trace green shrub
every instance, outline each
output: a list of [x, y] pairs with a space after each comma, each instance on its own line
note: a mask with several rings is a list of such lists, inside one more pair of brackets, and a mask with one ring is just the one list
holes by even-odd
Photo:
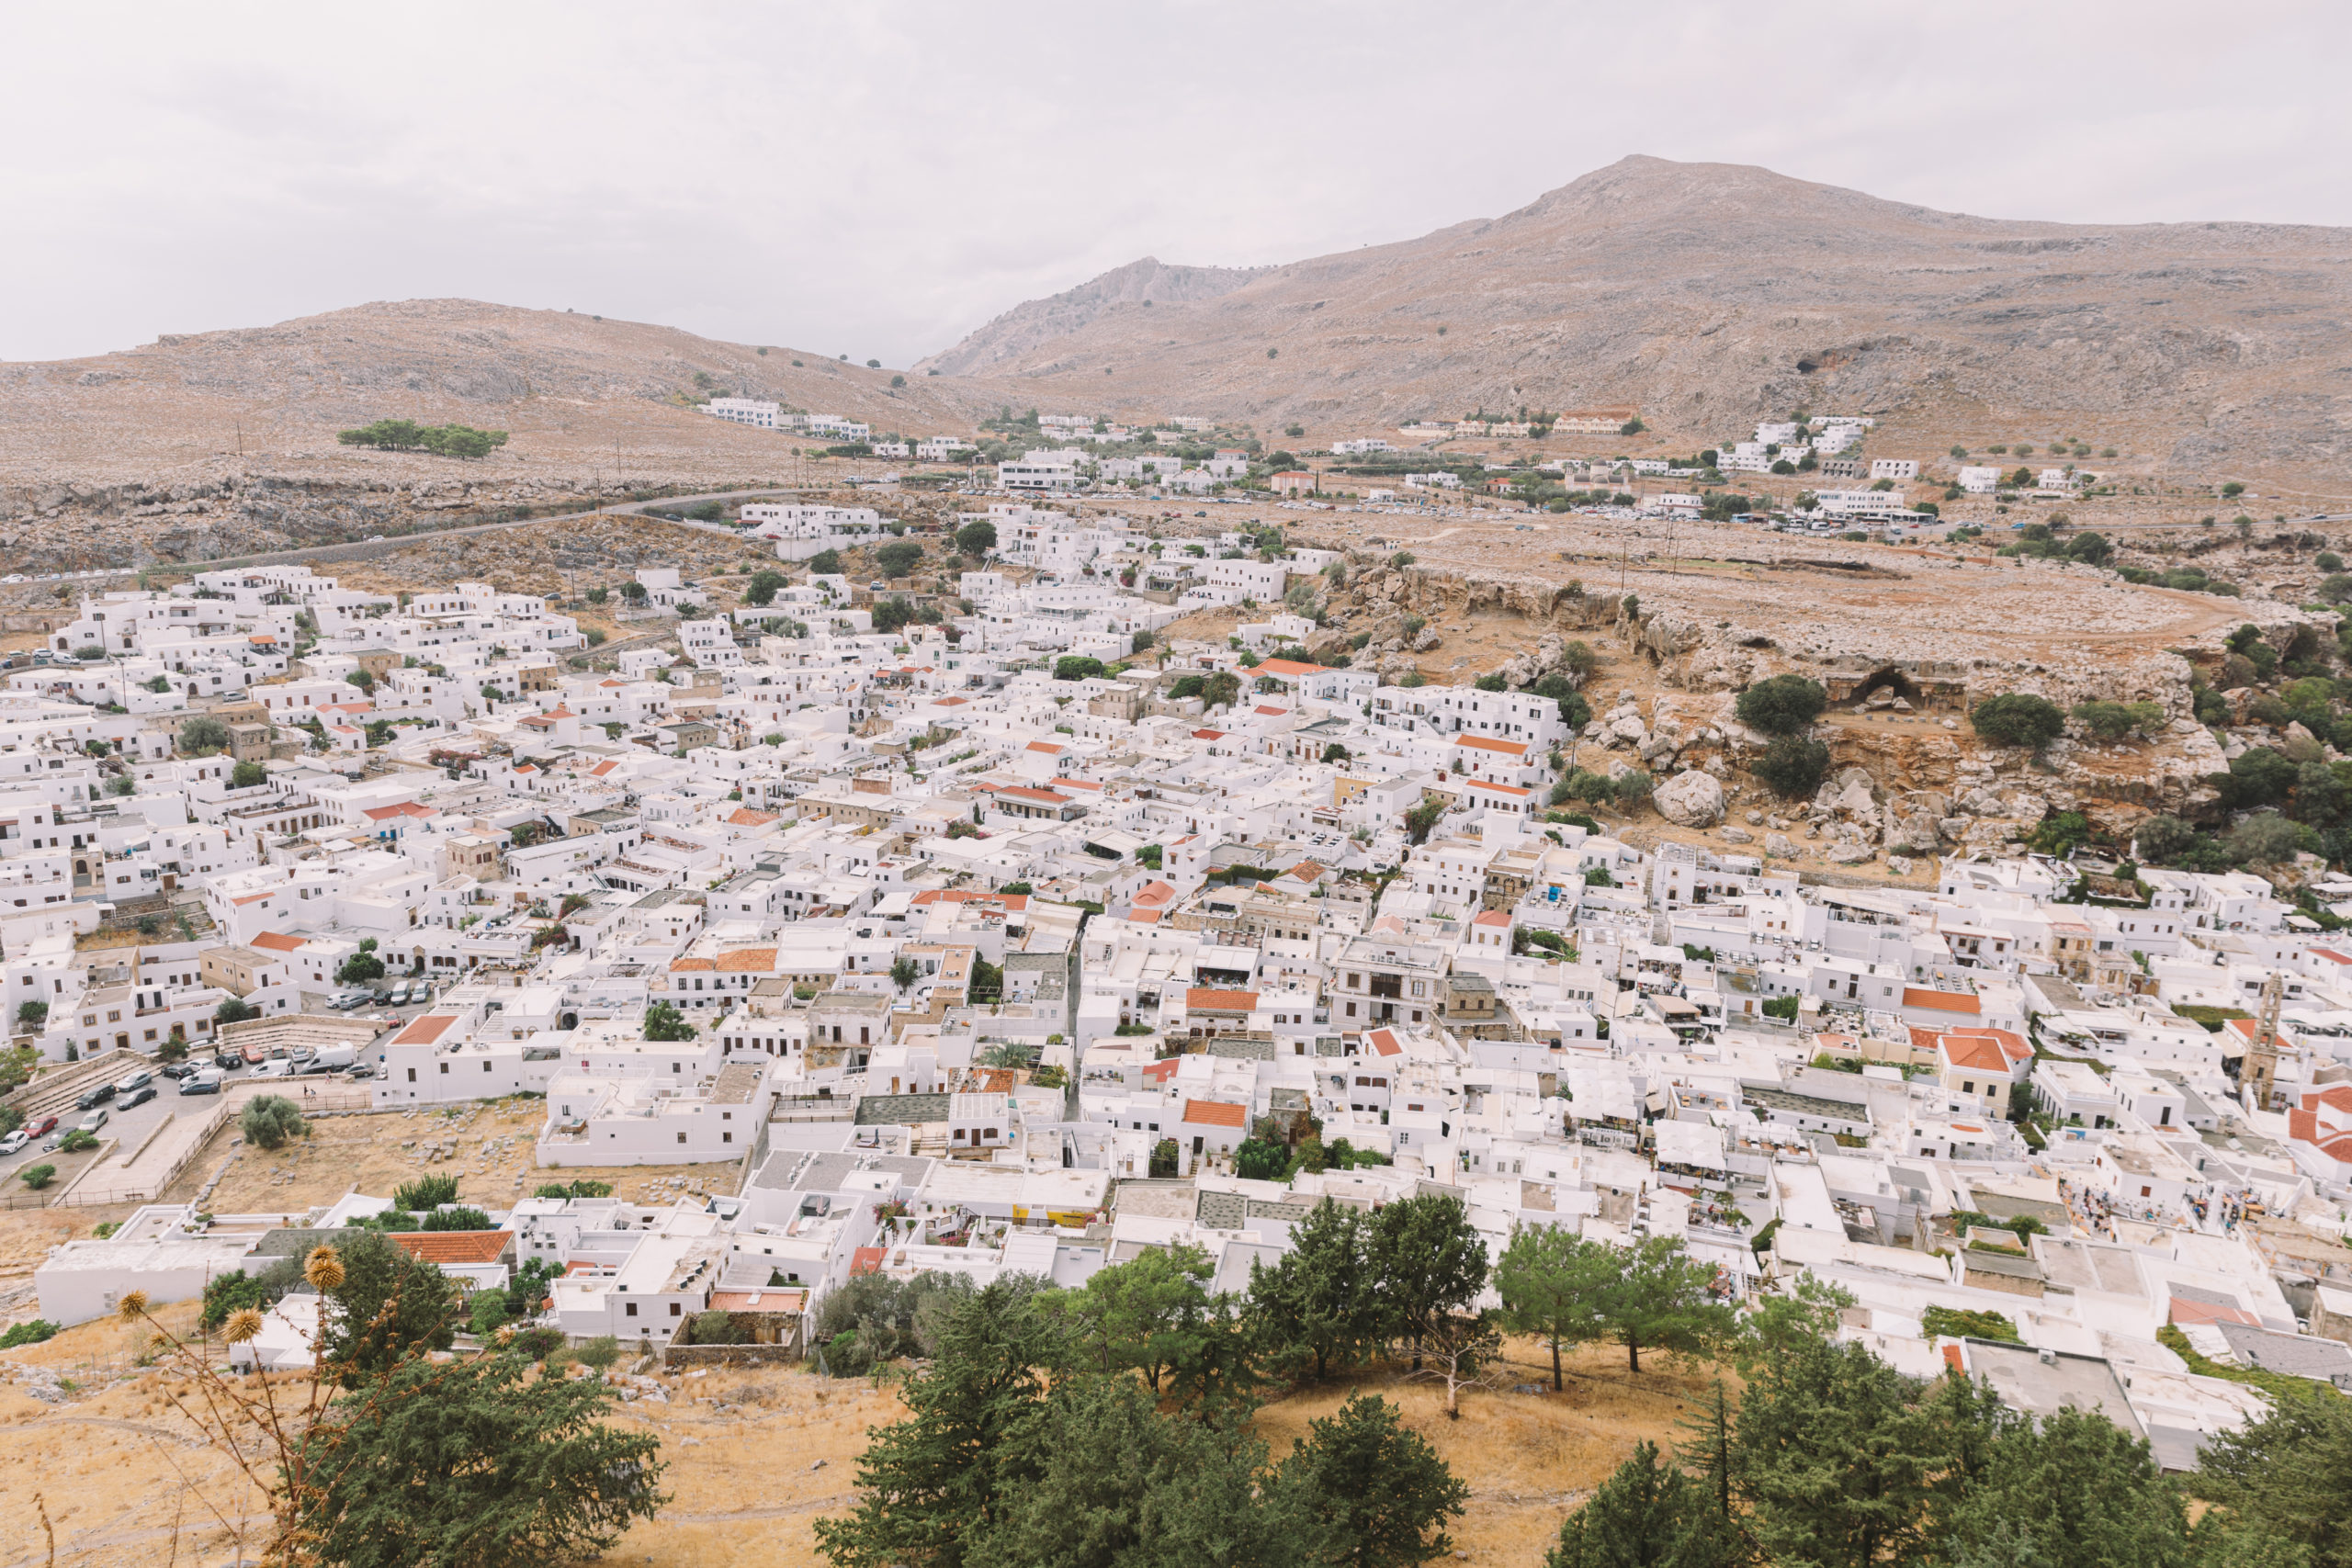
[[42, 1343], [52, 1337], [58, 1331], [57, 1325], [49, 1320], [38, 1318], [11, 1325], [5, 1333], [0, 1333], [0, 1349], [8, 1349]]
[[458, 1205], [435, 1210], [422, 1216], [421, 1229], [427, 1232], [447, 1231], [487, 1231], [494, 1228], [489, 1215], [482, 1210], [469, 1206]]
[[17, 1172], [19, 1178], [30, 1190], [39, 1190], [45, 1189], [54, 1179], [56, 1172], [54, 1165], [44, 1163], [24, 1168]]
[[458, 1194], [458, 1179], [452, 1175], [441, 1174], [422, 1177], [413, 1181], [401, 1184], [395, 1190], [393, 1202], [395, 1209], [413, 1213], [428, 1212], [455, 1202]]
[[308, 1127], [296, 1102], [283, 1096], [264, 1094], [247, 1102], [239, 1116], [239, 1129], [248, 1145], [268, 1151], [280, 1147], [295, 1137], [308, 1135]]
[[1757, 683], [1740, 694], [1736, 703], [1737, 716], [1744, 724], [1770, 735], [1793, 735], [1812, 725], [1827, 705], [1826, 690], [1818, 683], [1799, 675], [1782, 674]]
[[1970, 712], [1970, 722], [1980, 737], [1996, 744], [2022, 747], [2039, 750], [2064, 730], [2064, 716], [2056, 705], [2041, 696], [2024, 694], [2006, 694], [1981, 700]]
[[1809, 796], [1819, 787], [1830, 762], [1828, 749], [1823, 741], [1784, 733], [1774, 738], [1759, 759], [1752, 766], [1752, 772], [1783, 798], [1797, 799]]
[[584, 1365], [601, 1371], [610, 1368], [620, 1359], [621, 1351], [616, 1338], [612, 1336], [603, 1336], [593, 1338], [574, 1351], [574, 1358]]

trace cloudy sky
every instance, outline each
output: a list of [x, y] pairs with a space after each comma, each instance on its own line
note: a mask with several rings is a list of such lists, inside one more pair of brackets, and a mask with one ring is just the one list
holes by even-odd
[[376, 299], [456, 296], [660, 321], [718, 337], [909, 364], [1002, 310], [1138, 256], [1232, 265], [1293, 260], [1506, 210], [1627, 153], [1754, 164], [1891, 197], [1985, 215], [2100, 222], [2218, 218], [2352, 225], [2352, 119], [2338, 108], [2349, 30], [2339, 4], [2063, 0], [2061, 4], [1537, 5], [1136, 4], [1059, 7], [560, 6], [34, 6], [0, 3], [0, 130], [12, 155], [0, 162], [0, 359], [74, 357], [193, 331], [265, 323]]

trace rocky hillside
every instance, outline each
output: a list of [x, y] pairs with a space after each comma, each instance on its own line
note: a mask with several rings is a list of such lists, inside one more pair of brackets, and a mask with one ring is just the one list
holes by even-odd
[[1263, 275], [1269, 269], [1169, 265], [1147, 257], [1103, 274], [1074, 288], [1041, 300], [1028, 301], [989, 321], [950, 350], [918, 363], [916, 369], [948, 376], [983, 375], [1001, 367], [1021, 366], [1042, 346], [1086, 328], [1111, 309], [1126, 305], [1146, 308], [1214, 300]]
[[1500, 217], [1250, 275], [1205, 298], [1136, 294], [1141, 263], [1009, 313], [935, 359], [939, 367], [985, 372], [1008, 396], [1049, 408], [1172, 411], [1306, 425], [1311, 437], [1368, 433], [1414, 416], [1457, 417], [1473, 410], [1634, 405], [1663, 434], [1713, 439], [1770, 412], [1885, 410], [1905, 426], [1971, 443], [2075, 436], [2152, 457], [2176, 473], [2352, 475], [2352, 428], [2340, 392], [2352, 345], [2346, 312], [2352, 231], [2245, 223], [2087, 226], [2010, 221], [1935, 211], [1747, 167], [1629, 157]]
[[625, 473], [660, 482], [693, 483], [761, 473], [782, 457], [789, 438], [728, 423], [694, 411], [685, 400], [702, 395], [755, 396], [919, 434], [970, 429], [981, 403], [967, 384], [921, 377], [893, 389], [892, 374], [784, 347], [719, 343], [671, 328], [457, 299], [377, 302], [270, 326], [165, 337], [152, 345], [81, 360], [0, 366], [0, 509], [36, 513], [57, 502], [42, 492], [74, 485], [171, 484], [223, 457], [308, 465], [306, 479], [381, 478], [388, 467], [456, 473], [453, 462], [337, 447], [335, 431], [388, 417], [508, 429], [509, 446], [462, 472], [513, 478]]

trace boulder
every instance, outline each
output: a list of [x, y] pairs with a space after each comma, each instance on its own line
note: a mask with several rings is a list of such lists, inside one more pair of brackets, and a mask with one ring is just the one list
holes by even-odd
[[1629, 713], [1612, 718], [1608, 725], [1608, 734], [1614, 739], [1639, 745], [1647, 736], [1646, 727], [1637, 714]]
[[1888, 868], [1898, 876], [1908, 876], [1914, 869], [1914, 862], [1909, 858], [1900, 854], [1889, 854], [1887, 861]]
[[1877, 851], [1868, 843], [1852, 842], [1836, 845], [1827, 852], [1827, 859], [1835, 864], [1853, 864], [1861, 863], [1875, 858]]
[[1889, 852], [1905, 852], [1925, 855], [1936, 854], [1939, 847], [1939, 828], [1936, 820], [1921, 813], [1907, 818], [1895, 818], [1889, 822], [1885, 841]]
[[1681, 827], [1712, 827], [1722, 820], [1725, 807], [1722, 786], [1713, 776], [1699, 769], [1679, 773], [1658, 787], [1652, 797], [1652, 804], [1663, 818]]
[[1722, 838], [1728, 843], [1746, 845], [1754, 841], [1754, 836], [1743, 829], [1734, 826], [1726, 826], [1722, 830]]
[[1764, 842], [1767, 854], [1778, 858], [1793, 858], [1797, 852], [1790, 840], [1781, 833], [1767, 833]]

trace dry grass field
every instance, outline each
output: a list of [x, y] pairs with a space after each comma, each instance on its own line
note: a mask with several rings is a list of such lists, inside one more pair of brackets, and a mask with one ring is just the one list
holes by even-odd
[[[232, 1528], [256, 1529], [262, 1499], [168, 1403], [178, 1378], [138, 1366], [138, 1335], [105, 1320], [0, 1358], [0, 1568], [36, 1568], [49, 1561], [35, 1497], [56, 1531], [56, 1562], [63, 1568], [162, 1568], [233, 1561]], [[870, 1426], [895, 1418], [901, 1407], [891, 1390], [858, 1381], [833, 1382], [797, 1369], [691, 1373], [659, 1380], [662, 1393], [618, 1407], [615, 1421], [661, 1438], [671, 1501], [659, 1518], [632, 1529], [602, 1561], [668, 1568], [797, 1568], [815, 1562], [813, 1521], [850, 1507], [855, 1462]], [[1677, 1421], [1706, 1395], [1706, 1371], [1658, 1366], [1629, 1380], [1619, 1354], [1596, 1349], [1573, 1359], [1564, 1393], [1466, 1393], [1459, 1422], [1444, 1418], [1442, 1390], [1382, 1371], [1280, 1399], [1261, 1411], [1257, 1427], [1276, 1457], [1355, 1391], [1391, 1399], [1473, 1488], [1470, 1510], [1453, 1533], [1472, 1563], [1536, 1564], [1566, 1515], [1644, 1438], [1670, 1445]], [[1497, 1384], [1549, 1382], [1539, 1347], [1517, 1343]], [[62, 1403], [29, 1398], [19, 1368], [41, 1368], [66, 1380]], [[192, 1304], [161, 1314], [175, 1331], [193, 1325]]]
[[[504, 1208], [546, 1182], [588, 1179], [611, 1182], [616, 1195], [632, 1201], [662, 1202], [679, 1195], [733, 1192], [739, 1169], [735, 1164], [544, 1169], [536, 1163], [533, 1144], [545, 1117], [543, 1100], [516, 1098], [431, 1109], [313, 1120], [310, 1136], [272, 1153], [233, 1146], [234, 1127], [225, 1127], [164, 1197], [171, 1202], [193, 1198], [226, 1157], [233, 1160], [208, 1203], [220, 1213], [288, 1213], [334, 1201], [354, 1189], [372, 1196], [389, 1196], [399, 1184], [424, 1174], [456, 1175], [462, 1201]], [[437, 1160], [424, 1157], [435, 1146], [453, 1150]]]

